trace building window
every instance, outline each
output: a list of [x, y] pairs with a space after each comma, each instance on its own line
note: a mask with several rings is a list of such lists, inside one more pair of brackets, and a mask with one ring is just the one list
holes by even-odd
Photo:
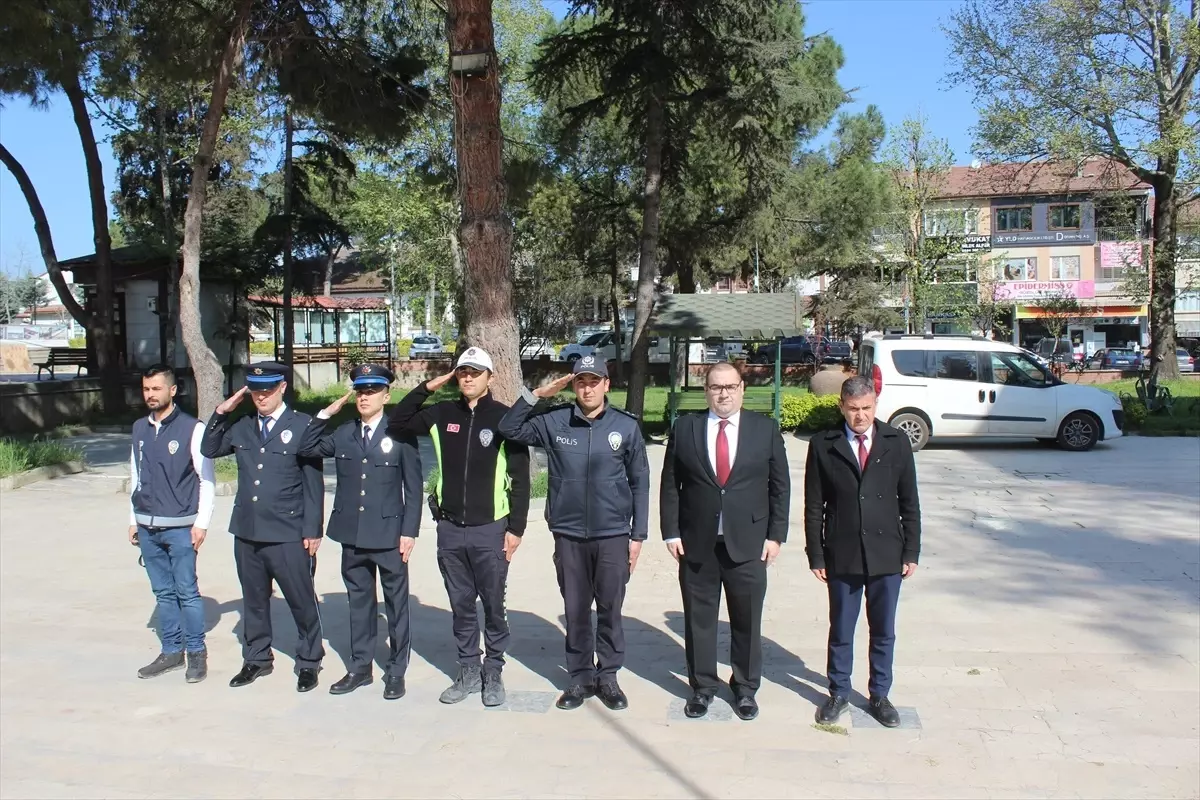
[[1183, 292], [1177, 295], [1175, 310], [1178, 312], [1200, 312], [1200, 292]]
[[1001, 273], [1003, 281], [1037, 281], [1037, 257], [1027, 257], [1027, 258], [1004, 259], [1001, 264]]
[[1067, 281], [1074, 281], [1080, 279], [1080, 256], [1056, 256], [1050, 258], [1050, 280]]
[[1077, 203], [1069, 205], [1053, 205], [1049, 207], [1049, 228], [1054, 229], [1079, 229], [1081, 217], [1080, 207]]
[[1032, 231], [1032, 207], [1026, 206], [1022, 207], [1013, 207], [996, 209], [996, 223], [995, 230], [999, 232]]
[[963, 209], [933, 209], [924, 212], [924, 234], [930, 237], [972, 235], [978, 233], [978, 210], [973, 208]]
[[977, 281], [977, 269], [975, 265], [971, 264], [944, 264], [937, 267], [937, 283], [972, 283]]
[[1095, 208], [1095, 224], [1098, 241], [1121, 241], [1141, 239], [1141, 221], [1144, 217], [1144, 201], [1139, 198], [1114, 198], [1097, 201]]

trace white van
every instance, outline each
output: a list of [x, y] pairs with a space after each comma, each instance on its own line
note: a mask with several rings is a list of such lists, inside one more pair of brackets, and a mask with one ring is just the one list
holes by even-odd
[[[558, 358], [562, 361], [572, 362], [586, 355], [597, 355], [608, 361], [616, 360], [616, 336], [611, 332], [594, 334], [578, 344], [567, 345], [560, 350]], [[652, 363], [668, 363], [671, 357], [669, 337], [650, 336], [649, 361]], [[632, 336], [630, 332], [622, 330], [622, 362], [631, 361]], [[702, 358], [702, 350], [695, 350], [694, 353], [701, 353]]]
[[1026, 352], [1012, 345], [971, 336], [888, 335], [862, 339], [858, 360], [858, 374], [871, 377], [879, 396], [877, 416], [908, 434], [914, 450], [919, 450], [933, 437], [1029, 437], [1073, 451], [1090, 450], [1099, 440], [1120, 438], [1125, 418], [1117, 395], [1094, 387], [1064, 383]]

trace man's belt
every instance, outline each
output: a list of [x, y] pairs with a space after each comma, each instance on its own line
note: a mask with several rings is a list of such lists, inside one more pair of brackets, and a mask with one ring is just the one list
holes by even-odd
[[149, 528], [166, 528], [189, 527], [193, 525], [197, 518], [196, 514], [186, 516], [170, 517], [149, 515], [135, 512], [135, 520], [137, 524]]

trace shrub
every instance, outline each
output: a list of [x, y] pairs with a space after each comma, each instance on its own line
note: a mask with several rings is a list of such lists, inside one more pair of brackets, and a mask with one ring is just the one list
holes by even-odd
[[530, 494], [532, 498], [545, 498], [548, 494], [548, 471], [542, 469], [533, 476], [531, 483], [531, 487]]
[[275, 349], [275, 343], [272, 341], [253, 341], [250, 345], [250, 353], [256, 355], [274, 355]]
[[1125, 431], [1139, 430], [1145, 423], [1148, 417], [1148, 411], [1146, 406], [1138, 398], [1130, 396], [1122, 396], [1121, 401], [1125, 416]]
[[344, 371], [348, 372], [357, 367], [370, 361], [368, 354], [364, 346], [358, 343], [348, 344], [344, 351], [343, 361], [342, 366]]
[[86, 336], [77, 336], [75, 337], [71, 337], [68, 341], [68, 346], [72, 348], [86, 348]]
[[410, 354], [412, 343], [413, 343], [411, 338], [397, 340], [395, 348], [396, 352], [396, 358], [401, 359], [408, 358]]
[[781, 427], [785, 430], [796, 430], [815, 431], [835, 426], [842, 419], [836, 394], [819, 396], [810, 394], [802, 395], [786, 395], [782, 398], [781, 411]]
[[217, 459], [214, 463], [214, 471], [217, 482], [229, 482], [236, 481], [238, 473], [236, 457], [232, 456], [228, 456]]
[[11, 475], [44, 466], [83, 460], [83, 454], [80, 448], [65, 444], [61, 441], [35, 439], [31, 441], [26, 441], [4, 438], [0, 440], [0, 477]]

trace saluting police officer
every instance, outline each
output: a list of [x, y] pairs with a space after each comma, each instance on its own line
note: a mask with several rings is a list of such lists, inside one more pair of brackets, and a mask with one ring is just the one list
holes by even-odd
[[[508, 406], [494, 399], [488, 391], [493, 368], [489, 354], [480, 347], [469, 347], [460, 356], [453, 372], [427, 382], [407, 394], [392, 412], [388, 431], [394, 436], [428, 433], [433, 439], [438, 462], [438, 484], [430, 499], [437, 523], [437, 555], [451, 607], [460, 667], [454, 683], [441, 694], [441, 703], [458, 703], [473, 693], [481, 693], [484, 706], [500, 706], [506, 699], [501, 675], [509, 631], [504, 603], [509, 562], [519, 546], [526, 526], [530, 487], [527, 448], [496, 432]], [[452, 378], [457, 380], [461, 397], [422, 408], [423, 402]], [[483, 603], [485, 656], [481, 672], [477, 597]]]
[[[609, 404], [606, 397], [610, 385], [605, 361], [593, 355], [576, 360], [572, 373], [518, 399], [499, 426], [502, 435], [547, 450], [549, 474], [548, 525], [555, 538], [554, 558], [560, 589], [565, 600], [567, 666], [571, 683], [557, 701], [558, 709], [577, 709], [594, 694], [612, 711], [627, 708], [628, 702], [616, 679], [624, 660], [625, 646], [621, 612], [627, 584], [646, 538], [649, 497], [649, 466], [637, 418]], [[569, 383], [573, 385], [577, 400], [533, 415], [536, 399], [553, 397]], [[597, 610], [598, 629], [594, 634], [590, 618], [593, 601]]]
[[[373, 682], [372, 667], [378, 632], [377, 572], [383, 587], [390, 648], [384, 679], [384, 698], [390, 700], [403, 698], [411, 648], [408, 560], [419, 531], [423, 486], [418, 450], [412, 437], [394, 438], [388, 435], [384, 409], [395, 376], [386, 366], [365, 363], [351, 370], [352, 390], [316, 415], [301, 446], [302, 456], [335, 457], [337, 482], [334, 505], [328, 524], [328, 536], [342, 545], [341, 569], [349, 603], [351, 657], [347, 675], [330, 687], [330, 694], [345, 694]], [[360, 419], [344, 423], [330, 433], [325, 433], [327, 420], [337, 414], [353, 395]]]
[[[201, 453], [215, 459], [235, 452], [238, 466], [238, 485], [229, 532], [233, 534], [235, 562], [243, 593], [243, 668], [230, 682], [231, 687], [245, 686], [273, 671], [272, 634], [270, 606], [272, 580], [279, 586], [299, 630], [296, 657], [297, 692], [315, 689], [324, 652], [319, 608], [313, 582], [314, 560], [322, 538], [324, 488], [321, 459], [301, 457], [299, 451], [311, 417], [288, 408], [283, 400], [290, 368], [277, 362], [261, 362], [250, 367], [245, 386], [218, 405], [205, 430]], [[249, 392], [257, 413], [230, 422], [229, 415]]]

